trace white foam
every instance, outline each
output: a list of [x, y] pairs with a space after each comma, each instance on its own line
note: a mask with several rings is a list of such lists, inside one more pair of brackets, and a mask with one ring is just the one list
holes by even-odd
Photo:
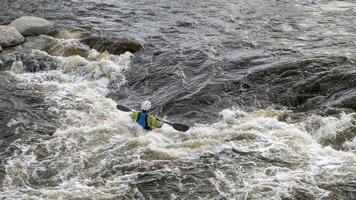
[[[213, 124], [198, 124], [185, 133], [178, 132], [168, 125], [147, 133], [128, 117], [128, 113], [119, 111], [115, 108], [116, 104], [113, 100], [106, 98], [108, 82], [118, 76], [122, 76], [122, 72], [128, 68], [131, 54], [127, 53], [121, 56], [110, 55], [106, 60], [93, 59], [89, 60], [76, 56], [67, 58], [52, 57], [60, 62], [62, 67], [56, 70], [37, 73], [25, 73], [17, 76], [28, 84], [38, 84], [46, 94], [46, 100], [52, 106], [46, 111], [59, 117], [60, 126], [51, 139], [34, 141], [44, 146], [48, 155], [42, 160], [36, 158], [36, 144], [22, 145], [20, 140], [13, 144], [22, 151], [12, 157], [6, 165], [6, 176], [3, 195], [13, 198], [36, 198], [41, 195], [44, 199], [89, 198], [117, 198], [132, 191], [128, 183], [136, 182], [141, 172], [131, 171], [124, 173], [117, 169], [128, 167], [132, 168], [163, 160], [199, 160], [202, 154], [211, 154], [218, 155], [221, 151], [234, 150], [231, 154], [237, 156], [237, 160], [230, 156], [221, 156], [217, 162], [222, 166], [231, 164], [228, 169], [232, 168], [230, 174], [220, 169], [215, 169], [215, 177], [210, 180], [221, 195], [230, 198], [279, 199], [283, 196], [288, 197], [293, 190], [305, 191], [317, 198], [325, 198], [330, 192], [318, 187], [318, 183], [328, 179], [344, 179], [343, 172], [348, 172], [350, 168], [354, 170], [355, 155], [348, 152], [337, 151], [329, 147], [322, 147], [317, 141], [333, 138], [341, 130], [350, 126], [350, 116], [345, 114], [340, 119], [329, 117], [313, 116], [299, 124], [289, 124], [277, 120], [278, 113], [270, 110], [253, 113], [248, 113], [236, 108], [226, 109], [221, 112], [223, 119]], [[29, 180], [33, 179], [37, 181], [41, 179], [40, 170], [56, 170], [50, 181], [57, 183], [54, 187], [43, 185], [35, 190]], [[166, 167], [160, 170], [179, 173], [179, 169]], [[228, 187], [228, 191], [222, 189], [221, 185]], [[353, 147], [353, 142], [349, 142], [348, 146]], [[124, 83], [124, 77], [118, 83]], [[140, 191], [134, 191], [138, 196]]]
[[343, 113], [340, 118], [337, 118], [332, 116], [326, 117], [322, 117], [317, 115], [313, 115], [306, 120], [303, 124], [303, 125], [308, 132], [319, 142], [329, 140], [335, 139], [338, 134], [347, 129], [353, 126], [353, 118], [351, 114], [347, 114]]

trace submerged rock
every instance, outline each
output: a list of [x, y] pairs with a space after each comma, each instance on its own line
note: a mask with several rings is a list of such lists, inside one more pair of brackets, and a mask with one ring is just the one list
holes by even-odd
[[112, 38], [96, 37], [88, 37], [80, 41], [87, 45], [91, 48], [93, 48], [101, 52], [107, 50], [109, 53], [118, 55], [122, 54], [128, 51], [132, 53], [134, 53], [142, 49], [142, 45], [135, 41], [127, 39]]
[[13, 27], [11, 26], [0, 26], [0, 46], [5, 47], [17, 45], [23, 42], [24, 42], [24, 38], [20, 33], [20, 32]]
[[356, 96], [352, 96], [342, 101], [341, 104], [342, 107], [350, 108], [354, 110], [356, 110]]
[[26, 36], [38, 35], [43, 34], [51, 34], [55, 32], [54, 30], [53, 23], [50, 22], [45, 19], [37, 17], [29, 16], [23, 16], [21, 17], [16, 19], [10, 23], [10, 26], [12, 26], [16, 28], [20, 33]]
[[308, 114], [306, 113], [295, 113], [291, 111], [286, 111], [279, 115], [277, 119], [280, 121], [288, 123], [299, 123], [303, 121], [307, 118]]
[[305, 103], [298, 107], [297, 110], [300, 111], [307, 111], [315, 109], [322, 104], [325, 98], [324, 96], [316, 96], [308, 99], [306, 99]]
[[54, 41], [46, 45], [42, 50], [46, 51], [49, 55], [56, 56], [62, 56], [66, 57], [78, 55], [85, 58], [88, 56], [90, 49], [85, 45], [84, 45], [77, 41], [58, 40], [54, 40]]

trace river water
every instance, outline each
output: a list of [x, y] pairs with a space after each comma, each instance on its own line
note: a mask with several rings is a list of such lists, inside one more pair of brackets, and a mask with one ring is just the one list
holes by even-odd
[[[24, 15], [34, 15], [54, 21], [60, 30], [71, 30], [103, 38], [114, 43], [122, 37], [142, 44], [142, 49], [136, 53], [110, 54], [91, 50], [88, 57], [53, 55], [44, 49], [29, 50], [43, 40], [31, 38], [20, 48], [6, 50], [0, 55], [3, 65], [0, 74], [1, 108], [0, 140], [0, 199], [356, 199], [356, 36], [356, 3], [352, 1], [300, 0], [274, 0], [170, 1], [74, 0], [48, 1], [2, 0], [0, 8], [0, 24], [7, 24], [17, 17]], [[192, 128], [187, 132], [179, 132], [167, 125], [147, 133], [129, 119], [128, 114], [115, 109], [117, 103], [139, 110], [140, 101], [150, 99], [153, 104], [153, 113], [170, 121], [188, 124]], [[57, 37], [52, 40], [65, 45], [83, 46], [76, 37], [61, 39]], [[11, 63], [20, 61], [23, 65]]]

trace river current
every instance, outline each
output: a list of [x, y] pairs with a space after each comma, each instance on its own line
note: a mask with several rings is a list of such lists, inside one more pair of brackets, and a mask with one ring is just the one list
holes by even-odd
[[[0, 0], [0, 24], [8, 24], [18, 16], [31, 15], [45, 18], [56, 23], [56, 27], [67, 35], [28, 37], [23, 45], [0, 52], [0, 110], [0, 199], [308, 199], [356, 199], [356, 3], [352, 1], [302, 0], [223, 0], [219, 1], [185, 0], [174, 1], [72, 0], [48, 1]], [[130, 120], [128, 113], [116, 110], [116, 103], [138, 110], [141, 100], [152, 100], [154, 114], [169, 121], [191, 125], [188, 132], [178, 132], [166, 123], [162, 128], [147, 132]], [[136, 52], [114, 52], [111, 47], [123, 39], [140, 44], [142, 48]], [[58, 50], [64, 46], [89, 49], [87, 56], [69, 56]], [[81, 39], [88, 36], [99, 38], [95, 48], [86, 46]], [[39, 48], [44, 43], [45, 48]]]

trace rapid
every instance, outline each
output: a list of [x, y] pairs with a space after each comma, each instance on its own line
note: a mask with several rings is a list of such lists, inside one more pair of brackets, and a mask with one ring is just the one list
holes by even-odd
[[[20, 47], [5, 50], [1, 53], [0, 90], [0, 132], [0, 199], [260, 199], [356, 199], [356, 36], [355, 25], [356, 3], [352, 1], [298, 0], [276, 1], [272, 0], [234, 1], [230, 0], [214, 1], [168, 1], [76, 0], [48, 1], [1, 0], [0, 24], [7, 24], [20, 15], [36, 15], [53, 21], [67, 34], [50, 37], [41, 36], [30, 38]], [[191, 125], [188, 132], [179, 132], [166, 124], [162, 128], [147, 132], [130, 120], [128, 113], [115, 109], [118, 103], [138, 110], [140, 102], [147, 99], [152, 101], [154, 114], [169, 121]], [[139, 43], [143, 48], [136, 52], [119, 52], [113, 48], [109, 49], [110, 43], [117, 44], [123, 38]], [[86, 56], [66, 55], [66, 47], [89, 50]], [[92, 36], [95, 44], [84, 44], [83, 37]]]

